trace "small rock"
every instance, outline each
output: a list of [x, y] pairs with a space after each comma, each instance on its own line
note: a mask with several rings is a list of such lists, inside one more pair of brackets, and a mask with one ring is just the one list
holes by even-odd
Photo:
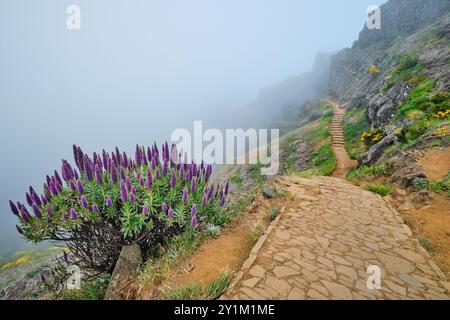
[[266, 186], [268, 185], [264, 186], [263, 191], [263, 196], [268, 199], [269, 199], [273, 198], [274, 194], [274, 189], [270, 186]]
[[413, 203], [416, 209], [419, 209], [429, 204], [433, 199], [433, 193], [429, 190], [421, 190], [419, 191], [414, 193], [409, 196], [409, 200]]

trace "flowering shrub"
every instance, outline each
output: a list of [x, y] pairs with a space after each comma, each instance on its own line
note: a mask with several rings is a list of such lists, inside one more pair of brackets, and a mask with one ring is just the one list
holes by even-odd
[[380, 73], [380, 71], [375, 65], [371, 65], [373, 66], [369, 67], [368, 72], [369, 74], [376, 75]]
[[369, 146], [371, 146], [382, 140], [383, 136], [383, 132], [382, 129], [378, 128], [367, 132], [369, 131], [364, 131], [361, 136], [359, 140]]
[[445, 127], [441, 127], [439, 128], [434, 131], [434, 134], [435, 136], [444, 137], [450, 136], [450, 129]]
[[449, 117], [450, 117], [450, 109], [449, 109], [445, 111], [439, 111], [433, 115], [433, 118], [438, 119], [443, 119]]
[[212, 172], [212, 165], [189, 163], [182, 161], [174, 145], [170, 152], [167, 142], [162, 147], [161, 157], [156, 144], [147, 148], [136, 146], [134, 159], [117, 148], [111, 154], [103, 151], [101, 155], [95, 153], [90, 157], [82, 151], [80, 147], [73, 146], [74, 159], [77, 168], [73, 168], [67, 160], [62, 160], [61, 171], [47, 177], [41, 196], [31, 186], [26, 194], [26, 202], [29, 207], [19, 202], [10, 201], [11, 210], [19, 219], [18, 230], [26, 239], [36, 242], [47, 240], [65, 241], [69, 249], [69, 254], [64, 253], [63, 259], [81, 267], [101, 272], [112, 271], [123, 244], [138, 243], [144, 252], [176, 235], [188, 230], [193, 230], [209, 220], [223, 209], [228, 191], [228, 182], [223, 186], [208, 183]]

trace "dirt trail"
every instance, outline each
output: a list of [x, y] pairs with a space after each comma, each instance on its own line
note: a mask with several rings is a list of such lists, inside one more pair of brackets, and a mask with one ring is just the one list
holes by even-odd
[[334, 112], [332, 123], [330, 130], [331, 135], [333, 140], [332, 147], [337, 161], [335, 170], [333, 173], [333, 177], [344, 178], [348, 170], [356, 165], [356, 161], [350, 159], [345, 149], [345, 145], [342, 122], [345, 113], [345, 109], [341, 107], [338, 103], [329, 98], [323, 100], [333, 106]]
[[252, 248], [252, 237], [258, 225], [265, 222], [267, 215], [272, 207], [280, 207], [283, 203], [282, 199], [263, 200], [263, 196], [259, 195], [253, 204], [248, 207], [244, 212], [240, 213], [240, 217], [235, 221], [222, 230], [219, 237], [209, 239], [202, 243], [193, 255], [184, 261], [179, 265], [173, 267], [165, 279], [160, 283], [149, 285], [138, 285], [133, 289], [137, 292], [132, 295], [133, 299], [150, 300], [165, 299], [164, 291], [180, 287], [187, 284], [196, 283], [206, 285], [210, 282], [217, 279], [222, 271], [229, 271], [234, 272], [239, 270]]
[[445, 148], [439, 148], [433, 149], [429, 151], [419, 160], [419, 164], [424, 168], [426, 176], [433, 181], [439, 181], [443, 179], [447, 175], [450, 170], [450, 146]]

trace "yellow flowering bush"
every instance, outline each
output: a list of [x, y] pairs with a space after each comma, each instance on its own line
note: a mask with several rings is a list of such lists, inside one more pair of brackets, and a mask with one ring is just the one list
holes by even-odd
[[379, 128], [369, 131], [364, 131], [361, 136], [360, 139], [360, 141], [370, 146], [382, 140], [383, 136], [383, 131]]
[[379, 74], [380, 72], [380, 71], [375, 65], [371, 65], [373, 66], [369, 67], [368, 72], [369, 73], [373, 75]]
[[435, 136], [445, 137], [450, 136], [450, 129], [446, 127], [441, 127], [437, 129], [436, 129], [434, 133]]
[[433, 118], [440, 119], [442, 119], [450, 116], [450, 109], [445, 110], [447, 111], [439, 111], [433, 115]]

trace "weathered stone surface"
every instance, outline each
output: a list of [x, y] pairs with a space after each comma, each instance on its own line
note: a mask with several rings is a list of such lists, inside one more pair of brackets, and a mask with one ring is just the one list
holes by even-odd
[[411, 194], [408, 198], [414, 205], [417, 209], [419, 209], [427, 205], [432, 201], [433, 197], [433, 193], [429, 190], [421, 190]]
[[[282, 216], [258, 254], [264, 258], [257, 258], [250, 270], [245, 271], [243, 281], [222, 298], [227, 299], [237, 296], [250, 298], [256, 294], [266, 299], [450, 299], [447, 282], [438, 282], [444, 279], [442, 273], [429, 255], [424, 252], [398, 219], [398, 214], [380, 197], [337, 178], [323, 177], [304, 179], [293, 177], [283, 177], [279, 179], [290, 193], [311, 194], [312, 209], [306, 210], [296, 196], [286, 203], [286, 211], [290, 214]], [[381, 289], [369, 289], [367, 282], [369, 275], [366, 268], [372, 265], [379, 266], [381, 273]]]
[[140, 247], [137, 245], [130, 245], [122, 247], [122, 249], [111, 278], [111, 280], [106, 291], [104, 299], [107, 300], [121, 300], [122, 298], [120, 294], [122, 289], [125, 285], [136, 277], [139, 268], [142, 263], [142, 257]]
[[273, 269], [273, 273], [274, 273], [276, 277], [281, 278], [287, 277], [300, 274], [301, 273], [289, 267], [283, 266], [278, 266]]
[[268, 199], [273, 198], [274, 194], [274, 190], [271, 186], [267, 185], [266, 184], [263, 188], [263, 196]]

